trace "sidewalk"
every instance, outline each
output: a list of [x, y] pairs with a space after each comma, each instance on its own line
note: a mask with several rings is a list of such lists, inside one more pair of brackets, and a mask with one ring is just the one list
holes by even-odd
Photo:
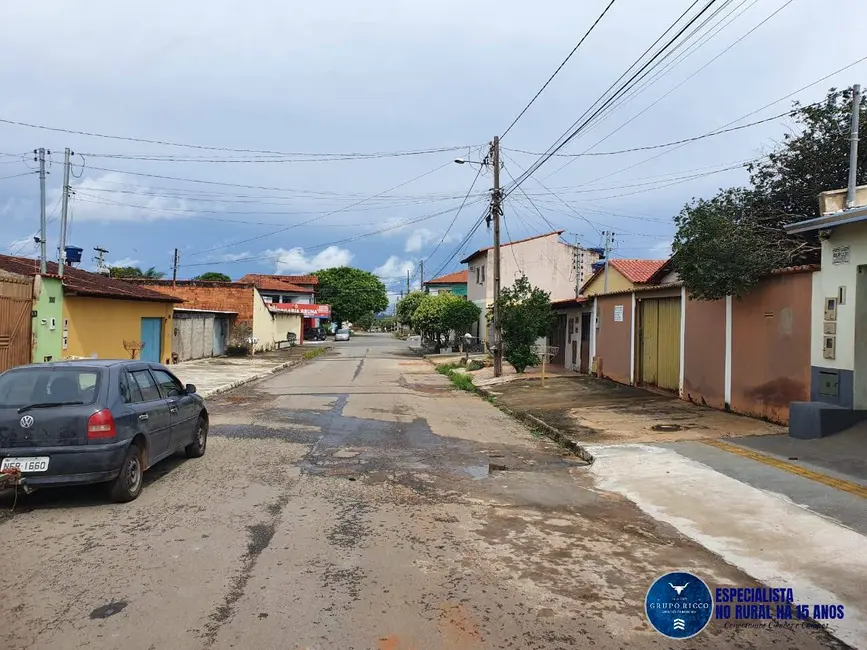
[[332, 346], [314, 345], [306, 341], [304, 345], [282, 350], [257, 354], [252, 357], [215, 357], [179, 363], [170, 368], [182, 382], [194, 384], [199, 395], [206, 398], [225, 392], [241, 385], [280, 371], [303, 362], [303, 354], [313, 349]]

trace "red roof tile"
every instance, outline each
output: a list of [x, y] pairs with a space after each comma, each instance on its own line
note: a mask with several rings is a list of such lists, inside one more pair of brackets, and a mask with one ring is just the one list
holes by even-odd
[[[560, 236], [565, 230], [558, 230], [538, 235], [519, 240], [509, 242], [501, 243], [501, 248], [522, 243], [540, 238], [548, 237], [554, 235]], [[490, 250], [494, 247], [486, 247], [478, 250], [472, 253], [461, 261], [461, 264], [466, 263], [470, 260], [486, 251]]]
[[[309, 275], [290, 275], [268, 274], [247, 274], [238, 281], [243, 282], [255, 282], [263, 279], [267, 279], [289, 284], [300, 285], [302, 286], [307, 285], [315, 286], [319, 284], [319, 280], [317, 276]], [[312, 290], [302, 288], [306, 292], [312, 292]]]
[[463, 270], [435, 278], [425, 282], [425, 285], [436, 284], [466, 284], [468, 281], [468, 270]]
[[254, 284], [260, 290], [280, 292], [307, 293], [314, 293], [313, 289], [300, 286], [287, 281], [287, 278], [292, 277], [298, 278], [303, 276], [289, 276], [269, 275], [247, 274], [240, 279], [240, 282], [246, 282]]
[[[62, 281], [64, 293], [69, 294], [117, 299], [145, 301], [172, 302], [179, 303], [183, 301], [178, 298], [154, 291], [135, 284], [89, 272], [69, 266], [65, 266]], [[39, 261], [34, 259], [0, 255], [0, 268], [8, 272], [22, 275], [33, 276], [39, 273]], [[55, 262], [47, 262], [48, 275], [56, 276], [59, 268]]]
[[633, 283], [648, 283], [653, 276], [668, 260], [623, 259], [611, 259], [609, 264], [616, 269], [628, 280]]

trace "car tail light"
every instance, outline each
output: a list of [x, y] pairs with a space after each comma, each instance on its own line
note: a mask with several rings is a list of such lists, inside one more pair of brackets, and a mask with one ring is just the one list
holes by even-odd
[[116, 429], [113, 417], [109, 409], [104, 409], [95, 413], [89, 418], [87, 430], [87, 436], [89, 440], [96, 439], [116, 438]]

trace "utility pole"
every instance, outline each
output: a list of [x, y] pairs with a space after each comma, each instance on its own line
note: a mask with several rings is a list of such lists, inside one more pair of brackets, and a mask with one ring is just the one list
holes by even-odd
[[47, 271], [47, 262], [46, 258], [47, 254], [46, 247], [47, 242], [46, 201], [46, 188], [45, 183], [46, 179], [45, 164], [46, 149], [40, 148], [34, 152], [37, 156], [39, 164], [40, 194], [40, 273], [44, 275]]
[[62, 197], [60, 239], [59, 244], [58, 271], [58, 275], [62, 277], [64, 272], [65, 258], [65, 252], [67, 233], [68, 203], [70, 192], [69, 180], [70, 176], [70, 160], [71, 152], [69, 148], [65, 147]]
[[605, 239], [604, 258], [605, 256], [604, 267], [603, 293], [607, 294], [608, 290], [608, 276], [610, 252], [614, 237], [614, 233], [610, 231], [604, 231]]
[[493, 300], [492, 316], [494, 333], [494, 376], [499, 378], [502, 374], [502, 334], [499, 313], [500, 285], [500, 217], [502, 213], [500, 181], [499, 136], [494, 136], [491, 148], [491, 157], [493, 168], [493, 185], [491, 204], [491, 219], [493, 219]]
[[847, 191], [846, 206], [847, 209], [855, 207], [856, 199], [857, 173], [857, 162], [859, 131], [861, 92], [861, 88], [859, 84], [855, 84], [853, 90], [853, 98], [851, 122], [850, 135], [850, 145], [849, 178]]
[[172, 276], [173, 286], [176, 286], [177, 276], [177, 272], [179, 264], [179, 251], [176, 247], [174, 250], [173, 265], [173, 272]]
[[581, 255], [582, 249], [580, 245], [580, 240], [578, 235], [576, 235], [575, 256], [575, 270], [576, 274], [575, 285], [575, 297], [578, 298], [580, 294], [581, 283], [581, 279], [582, 260]]
[[408, 268], [407, 272], [406, 291], [408, 296], [411, 291], [411, 281], [410, 272]]
[[424, 289], [424, 260], [420, 260], [420, 287], [423, 291]]

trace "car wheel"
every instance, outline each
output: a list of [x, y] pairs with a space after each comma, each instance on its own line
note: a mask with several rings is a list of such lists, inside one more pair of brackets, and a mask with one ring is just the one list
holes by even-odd
[[200, 416], [196, 424], [195, 435], [194, 441], [185, 447], [185, 453], [188, 458], [196, 458], [201, 457], [205, 454], [207, 442], [208, 424], [204, 417]]
[[119, 474], [110, 485], [110, 495], [113, 500], [120, 503], [129, 502], [135, 499], [140, 495], [143, 485], [143, 474], [144, 470], [141, 449], [135, 444], [131, 444], [127, 451]]

